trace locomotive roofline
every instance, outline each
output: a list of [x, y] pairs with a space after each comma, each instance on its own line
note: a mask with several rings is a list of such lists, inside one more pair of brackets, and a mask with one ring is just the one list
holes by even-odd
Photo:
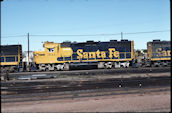
[[3, 46], [22, 46], [22, 44], [16, 44], [12, 45], [0, 45], [0, 47]]
[[[119, 40], [113, 40], [105, 41], [101, 41], [87, 40], [82, 42], [72, 41], [74, 42], [68, 41], [64, 41], [60, 43], [73, 43], [71, 44], [75, 43], [73, 44], [80, 43], [93, 43], [106, 42], [127, 42], [132, 41], [134, 40], [123, 39], [121, 40], [117, 41]], [[47, 42], [51, 43], [53, 42], [46, 41], [45, 44]]]

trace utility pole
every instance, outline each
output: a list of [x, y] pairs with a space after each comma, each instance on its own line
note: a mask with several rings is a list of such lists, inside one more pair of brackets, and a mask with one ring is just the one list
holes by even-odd
[[123, 33], [121, 31], [121, 41], [123, 38]]
[[27, 34], [28, 42], [28, 64], [27, 64], [29, 67], [29, 33]]

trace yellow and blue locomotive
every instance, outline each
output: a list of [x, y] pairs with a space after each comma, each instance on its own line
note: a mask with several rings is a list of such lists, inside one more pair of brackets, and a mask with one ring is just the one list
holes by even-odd
[[152, 67], [161, 66], [169, 66], [171, 63], [171, 42], [169, 41], [162, 41], [158, 40], [154, 40], [151, 42], [147, 42], [147, 51], [148, 55], [146, 60], [146, 64], [149, 66], [154, 66]]
[[2, 45], [4, 46], [0, 46], [1, 54], [0, 53], [1, 58], [0, 56], [1, 61], [0, 64], [1, 70], [15, 71], [20, 69], [21, 67], [22, 69], [22, 46], [20, 45]]
[[111, 68], [116, 67], [114, 68], [121, 67], [129, 67], [134, 58], [134, 43], [133, 41], [123, 40], [119, 41], [115, 40], [111, 40], [107, 42], [98, 42], [90, 41], [78, 43], [64, 42], [63, 43], [45, 42], [43, 46], [46, 49], [43, 51], [35, 51], [34, 54], [34, 61], [39, 69], [40, 70], [69, 70], [70, 66], [83, 65], [87, 66], [90, 65], [95, 65], [99, 68]]

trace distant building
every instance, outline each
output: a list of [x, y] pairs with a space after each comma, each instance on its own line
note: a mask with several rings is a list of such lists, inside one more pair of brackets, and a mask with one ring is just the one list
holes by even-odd
[[147, 50], [143, 49], [141, 51], [143, 58], [147, 58]]
[[142, 62], [142, 59], [146, 59], [147, 57], [147, 50], [143, 49], [139, 50], [135, 50], [135, 59], [137, 59], [137, 62], [140, 63]]
[[30, 64], [28, 62], [28, 58], [29, 60], [29, 62], [33, 62], [33, 57], [34, 59], [33, 52], [34, 51], [29, 51], [29, 58], [28, 57], [28, 51], [24, 51], [23, 54], [23, 62], [28, 63], [26, 64]]

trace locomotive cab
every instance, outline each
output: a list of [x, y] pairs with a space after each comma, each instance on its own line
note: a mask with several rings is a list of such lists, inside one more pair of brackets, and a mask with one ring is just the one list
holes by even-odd
[[61, 44], [59, 43], [57, 43], [49, 42], [48, 41], [44, 43], [43, 48], [44, 46], [44, 51], [35, 51], [34, 54], [34, 59], [35, 63], [39, 66], [39, 69], [44, 70], [57, 70], [55, 69], [59, 70], [63, 70], [64, 66], [64, 59], [67, 57], [71, 57], [73, 53], [72, 49], [69, 47], [65, 47], [61, 48]]

